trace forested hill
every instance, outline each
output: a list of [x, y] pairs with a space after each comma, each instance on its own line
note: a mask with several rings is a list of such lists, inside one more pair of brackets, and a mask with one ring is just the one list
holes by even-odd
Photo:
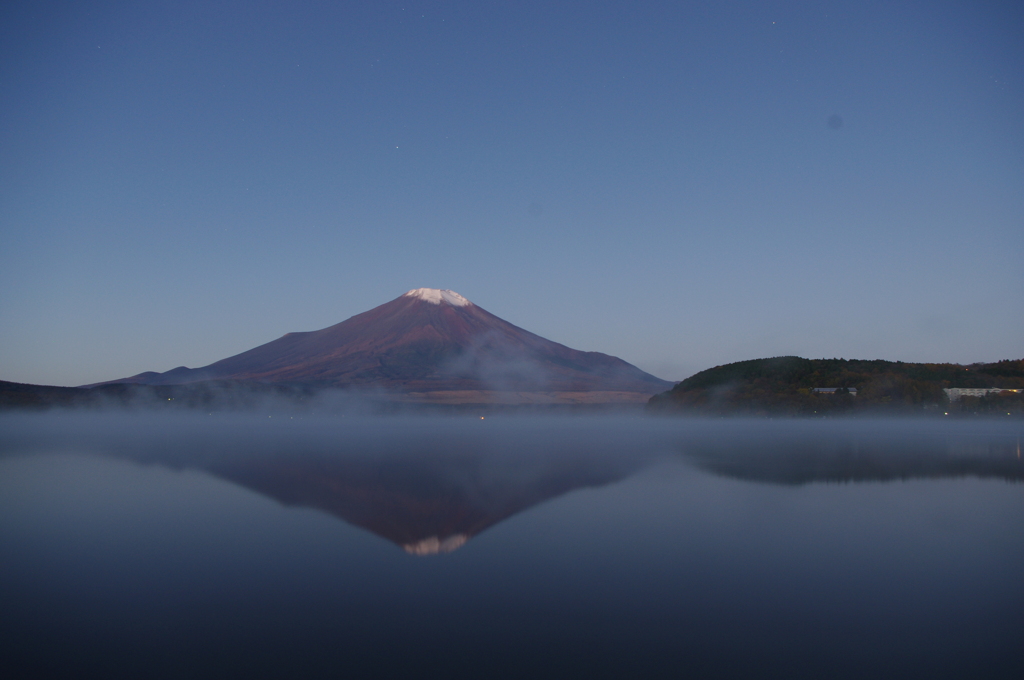
[[[903, 412], [950, 409], [943, 388], [1024, 388], [1024, 360], [1010, 360], [987, 364], [958, 365], [893, 362], [880, 360], [811, 359], [789, 356], [744, 361], [711, 368], [696, 374], [679, 383], [672, 390], [652, 397], [650, 407], [654, 410], [730, 413], [807, 415], [847, 411], [875, 410]], [[1003, 405], [1012, 413], [1019, 412], [1024, 395], [1016, 394], [965, 400], [956, 407], [997, 411]], [[843, 393], [826, 395], [813, 393], [813, 388], [856, 388], [856, 396]]]

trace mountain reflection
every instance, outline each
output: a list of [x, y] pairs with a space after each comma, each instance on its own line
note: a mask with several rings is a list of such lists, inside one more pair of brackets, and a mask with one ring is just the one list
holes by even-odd
[[491, 526], [534, 505], [579, 488], [599, 486], [621, 480], [635, 470], [638, 464], [602, 456], [587, 457], [544, 448], [511, 452], [490, 449], [466, 450], [455, 440], [452, 451], [422, 445], [413, 451], [351, 451], [335, 456], [329, 450], [263, 454], [218, 461], [206, 469], [210, 473], [270, 497], [286, 505], [316, 508], [395, 543], [411, 554], [424, 555], [451, 552]]
[[36, 427], [14, 427], [0, 432], [0, 452], [74, 450], [177, 469], [197, 469], [274, 499], [284, 505], [317, 509], [387, 539], [415, 556], [451, 552], [493, 525], [528, 508], [577, 489], [614, 483], [641, 469], [651, 458], [647, 438], [617, 422], [592, 419], [511, 419], [495, 422], [467, 419], [371, 418], [359, 421], [284, 419], [284, 424], [251, 418], [99, 418], [35, 419]]
[[929, 432], [890, 431], [879, 431], [829, 433], [812, 432], [792, 433], [776, 433], [770, 437], [739, 433], [719, 439], [695, 438], [684, 446], [684, 457], [701, 469], [722, 476], [752, 481], [792, 485], [815, 483], [879, 482], [931, 478], [977, 477], [1024, 481], [1024, 462], [1021, 458], [1021, 439], [982, 432], [949, 436], [949, 431]]

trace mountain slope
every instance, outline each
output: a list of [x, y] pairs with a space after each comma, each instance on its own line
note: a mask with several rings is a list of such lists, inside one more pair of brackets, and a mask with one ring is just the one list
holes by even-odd
[[137, 383], [156, 385], [181, 384], [212, 380], [246, 380], [266, 382], [310, 383], [327, 386], [369, 386], [406, 391], [494, 390], [499, 391], [620, 391], [652, 394], [672, 386], [615, 357], [595, 352], [582, 352], [550, 341], [511, 324], [477, 306], [453, 291], [417, 288], [396, 299], [330, 327], [312, 332], [290, 333], [274, 341], [198, 369], [180, 367], [164, 373], [145, 373], [112, 382]]

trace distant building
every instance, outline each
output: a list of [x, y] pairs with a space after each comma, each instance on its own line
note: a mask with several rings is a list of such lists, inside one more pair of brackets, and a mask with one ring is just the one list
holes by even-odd
[[991, 393], [1007, 392], [1020, 393], [1024, 390], [1018, 389], [990, 388], [944, 388], [943, 390], [946, 394], [950, 402], [955, 402], [964, 396], [981, 397]]
[[822, 388], [818, 387], [816, 388], [812, 388], [811, 393], [828, 394], [835, 394], [838, 390], [846, 389], [851, 396], [857, 396], [857, 388], [853, 387], [845, 388], [838, 388], [834, 387], [828, 388]]

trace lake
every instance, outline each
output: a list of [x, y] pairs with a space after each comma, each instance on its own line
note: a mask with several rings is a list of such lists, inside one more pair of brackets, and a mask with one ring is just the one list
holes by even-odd
[[1021, 422], [919, 420], [685, 420], [633, 416], [525, 417], [517, 416], [349, 417], [50, 413], [0, 416], [0, 629], [9, 676], [201, 678], [248, 677], [923, 677], [1024, 678], [1024, 469]]

